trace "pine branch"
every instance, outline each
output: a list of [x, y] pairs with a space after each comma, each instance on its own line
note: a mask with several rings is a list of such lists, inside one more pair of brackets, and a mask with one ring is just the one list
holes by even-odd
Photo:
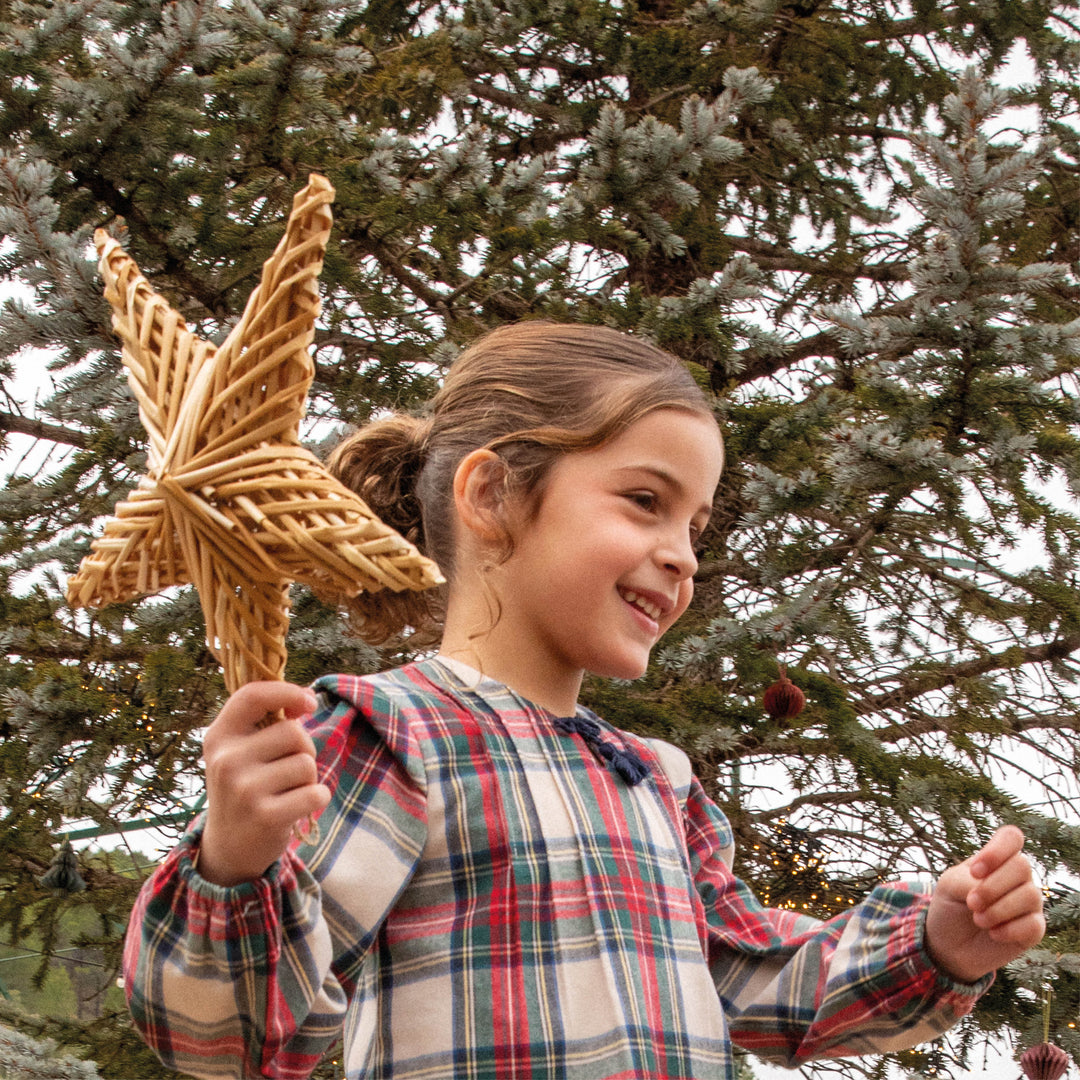
[[[753, 349], [741, 350], [742, 366], [733, 380], [733, 384], [743, 386], [760, 379], [772, 376], [791, 368], [806, 360], [821, 357], [844, 357], [847, 351], [838, 334], [830, 329], [813, 334], [789, 344], [781, 351], [763, 356]], [[914, 300], [909, 298], [867, 314], [867, 318], [894, 317], [898, 318], [908, 316], [913, 309]], [[907, 355], [920, 348], [941, 347], [942, 343], [937, 337], [933, 339], [913, 336], [905, 342], [903, 350], [895, 355]]]
[[354, 235], [354, 239], [388, 271], [391, 276], [426, 304], [435, 312], [447, 319], [453, 319], [453, 314], [448, 306], [446, 297], [430, 286], [425, 280], [408, 269], [387, 242], [375, 236], [372, 230], [372, 222], [367, 222], [360, 227]]
[[803, 806], [823, 806], [858, 805], [866, 803], [873, 795], [867, 790], [861, 789], [846, 791], [825, 790], [799, 795], [783, 805], [760, 811], [752, 811], [747, 814], [749, 819], [755, 821], [769, 821], [790, 816]]
[[81, 449], [88, 449], [92, 443], [92, 438], [88, 433], [43, 421], [5, 412], [0, 412], [0, 432], [20, 434], [61, 444], [69, 445]]
[[357, 335], [339, 330], [315, 330], [315, 349], [329, 348], [338, 351], [346, 363], [327, 364], [316, 361], [315, 381], [331, 389], [344, 387], [354, 383], [361, 367], [373, 359], [394, 367], [404, 364], [426, 364], [430, 362], [429, 354], [417, 346], [394, 344]]
[[740, 236], [728, 238], [732, 248], [751, 256], [755, 263], [763, 269], [774, 271], [785, 271], [844, 280], [867, 280], [884, 283], [904, 282], [909, 280], [907, 260], [874, 264], [860, 263], [849, 265], [833, 260], [824, 260], [792, 250], [781, 245]]
[[199, 302], [217, 320], [227, 319], [231, 313], [222, 292], [208, 284], [190, 271], [187, 262], [158, 232], [145, 213], [130, 195], [123, 192], [110, 180], [97, 171], [73, 166], [69, 167], [77, 183], [99, 200], [130, 227], [134, 227], [140, 239], [158, 254], [161, 260], [161, 273], [174, 279], [178, 285]]
[[[120, 889], [132, 892], [136, 891], [141, 879], [130, 875], [113, 872], [92, 864], [80, 863], [79, 871], [89, 888], [102, 889]], [[10, 858], [8, 864], [11, 868], [22, 872], [31, 880], [36, 880], [48, 870], [49, 861], [15, 856]], [[10, 943], [0, 943], [12, 947]]]
[[[992, 672], [1065, 659], [1080, 650], [1080, 634], [1073, 634], [1038, 645], [1023, 647], [1014, 646], [1000, 652], [958, 663], [935, 672], [902, 679], [900, 685], [887, 693], [868, 698], [862, 712], [875, 713], [901, 708], [924, 695], [953, 685], [963, 680], [986, 675]], [[892, 724], [877, 730], [874, 735], [883, 742], [894, 743], [938, 731], [948, 731], [947, 724], [937, 718], [916, 720], [900, 724]], [[1047, 717], [1036, 717], [1029, 723], [1019, 723], [1020, 730], [1048, 726]], [[1071, 729], [1080, 730], [1080, 721], [1059, 717], [1058, 722]]]
[[90, 663], [97, 662], [112, 664], [116, 663], [143, 664], [153, 650], [151, 646], [115, 645], [99, 638], [92, 644], [77, 639], [64, 642], [46, 643], [33, 642], [25, 644], [9, 641], [4, 641], [4, 650], [7, 655], [34, 662], [53, 661]]
[[[470, 90], [478, 97], [504, 108], [556, 123], [567, 118], [565, 110], [538, 100], [529, 94], [517, 94], [497, 88], [477, 79], [471, 79], [468, 83]], [[567, 131], [560, 131], [559, 142], [567, 141], [568, 136]]]
[[300, 71], [305, 45], [311, 34], [312, 24], [319, 5], [310, 3], [300, 7], [298, 20], [293, 29], [292, 41], [287, 51], [283, 53], [281, 63], [271, 89], [265, 112], [271, 120], [259, 128], [259, 141], [255, 148], [254, 160], [262, 160], [277, 167], [288, 179], [296, 181], [299, 171], [295, 163], [284, 159], [281, 150], [288, 121], [283, 114], [285, 104], [292, 94], [295, 75]]
[[843, 350], [839, 337], [831, 331], [823, 331], [804, 338], [785, 347], [782, 352], [761, 355], [754, 349], [745, 350], [740, 353], [742, 365], [737, 375], [730, 381], [735, 385], [746, 385], [788, 369], [800, 361], [816, 357], [830, 357], [840, 355]]

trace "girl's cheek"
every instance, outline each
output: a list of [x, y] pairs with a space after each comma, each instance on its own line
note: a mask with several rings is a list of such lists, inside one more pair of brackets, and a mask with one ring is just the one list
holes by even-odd
[[677, 600], [675, 609], [670, 613], [667, 624], [665, 628], [670, 627], [685, 611], [689, 605], [693, 596], [694, 588], [692, 579], [687, 579], [679, 584], [677, 595]]

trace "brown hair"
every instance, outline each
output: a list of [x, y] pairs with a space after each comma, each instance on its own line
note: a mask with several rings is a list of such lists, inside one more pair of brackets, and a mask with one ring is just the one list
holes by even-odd
[[[481, 337], [454, 361], [426, 416], [397, 415], [374, 421], [343, 441], [329, 458], [328, 469], [369, 504], [372, 510], [435, 561], [449, 580], [454, 576], [453, 481], [458, 465], [472, 451], [483, 448], [496, 452], [504, 464], [503, 499], [522, 498], [534, 513], [552, 464], [563, 454], [597, 448], [655, 409], [670, 408], [713, 416], [709, 402], [683, 364], [674, 356], [645, 341], [605, 327], [531, 321], [504, 326]], [[443, 596], [429, 592], [362, 594], [346, 603], [353, 629], [373, 644], [411, 630], [414, 642], [434, 640], [441, 626]], [[508, 536], [500, 558], [508, 558], [513, 549]]]

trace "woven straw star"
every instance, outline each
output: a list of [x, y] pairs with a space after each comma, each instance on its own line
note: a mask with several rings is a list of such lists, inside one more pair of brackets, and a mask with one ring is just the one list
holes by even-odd
[[284, 236], [269, 260], [240, 320], [219, 348], [195, 336], [165, 300], [152, 290], [132, 259], [101, 229], [95, 236], [115, 330], [123, 343], [123, 361], [149, 438], [147, 473], [117, 510], [67, 586], [71, 605], [98, 607], [190, 582], [196, 585], [204, 613], [208, 644], [223, 667], [229, 692], [249, 681], [284, 677], [290, 581], [304, 582], [322, 595], [351, 596], [363, 590], [427, 588], [442, 581], [438, 569], [325, 470], [317, 458], [300, 444], [298, 431], [314, 369], [309, 350], [320, 308], [317, 281], [331, 225], [332, 186], [316, 174], [296, 196]]

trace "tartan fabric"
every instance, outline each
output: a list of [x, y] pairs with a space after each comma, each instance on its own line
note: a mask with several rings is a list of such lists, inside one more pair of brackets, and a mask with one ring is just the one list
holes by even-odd
[[471, 685], [436, 659], [372, 677], [331, 676], [316, 683], [322, 706], [308, 724], [319, 749], [320, 773], [333, 791], [315, 846], [297, 845], [256, 882], [225, 889], [202, 880], [191, 863], [201, 829], [198, 821], [141, 890], [125, 948], [126, 985], [135, 1022], [166, 1065], [199, 1077], [305, 1077], [343, 1029], [346, 1076], [403, 1080], [533, 1080], [537, 1078], [731, 1078], [731, 1040], [762, 1056], [792, 1066], [818, 1056], [882, 1052], [933, 1038], [967, 1012], [990, 980], [971, 986], [952, 983], [932, 965], [922, 943], [927, 897], [904, 886], [878, 888], [866, 901], [828, 923], [761, 907], [731, 871], [732, 836], [724, 815], [705, 796], [684, 754], [664, 742], [635, 739], [582, 710], [616, 749], [634, 751], [650, 769], [643, 782], [630, 786], [576, 735], [561, 734], [553, 716], [487, 679]]

